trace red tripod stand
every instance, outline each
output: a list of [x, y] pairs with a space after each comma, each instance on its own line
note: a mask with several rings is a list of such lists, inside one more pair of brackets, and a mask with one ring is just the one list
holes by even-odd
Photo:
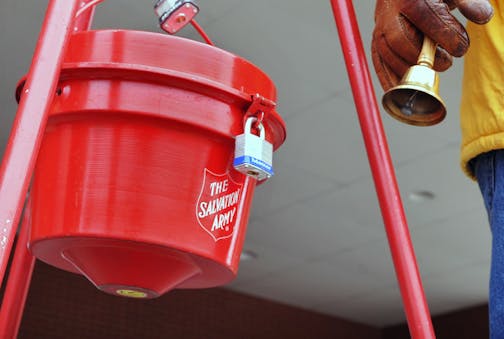
[[[93, 0], [50, 0], [31, 66], [0, 170], [0, 265], [0, 282], [3, 278], [22, 212], [46, 124], [49, 106], [53, 99], [68, 41], [73, 32], [89, 29], [92, 18], [92, 10], [86, 12], [75, 21], [77, 11]], [[331, 0], [354, 95], [355, 101], [389, 241], [389, 242], [412, 338], [434, 338], [434, 333], [397, 185], [363, 48], [351, 0]], [[27, 250], [28, 229], [22, 225], [0, 313], [0, 338], [15, 338], [19, 326], [35, 260]]]

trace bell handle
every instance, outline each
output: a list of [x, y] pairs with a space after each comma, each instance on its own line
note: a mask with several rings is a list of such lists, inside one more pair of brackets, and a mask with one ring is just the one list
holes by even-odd
[[426, 36], [424, 36], [424, 38], [422, 48], [418, 58], [417, 64], [426, 66], [430, 68], [432, 68], [434, 64], [435, 53], [437, 47], [437, 43], [433, 41], [433, 40]]

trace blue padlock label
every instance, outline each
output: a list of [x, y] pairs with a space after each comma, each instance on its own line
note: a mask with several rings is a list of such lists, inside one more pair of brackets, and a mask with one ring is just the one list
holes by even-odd
[[237, 167], [243, 164], [250, 164], [266, 172], [270, 175], [273, 176], [274, 174], [273, 167], [265, 162], [261, 160], [254, 157], [248, 156], [242, 156], [235, 159], [234, 158], [233, 166]]

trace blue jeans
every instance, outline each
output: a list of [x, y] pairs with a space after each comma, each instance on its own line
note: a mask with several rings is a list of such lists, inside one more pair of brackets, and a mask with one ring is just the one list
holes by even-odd
[[492, 253], [490, 279], [489, 302], [490, 338], [495, 339], [500, 338], [504, 338], [504, 150], [499, 150], [482, 154], [471, 161], [472, 168], [477, 178], [487, 211], [492, 235]]

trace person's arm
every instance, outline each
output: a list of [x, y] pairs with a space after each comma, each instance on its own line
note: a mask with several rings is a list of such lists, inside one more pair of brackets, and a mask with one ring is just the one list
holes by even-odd
[[460, 57], [464, 55], [469, 47], [469, 38], [462, 24], [451, 14], [450, 10], [457, 9], [469, 20], [479, 24], [483, 24], [489, 21], [493, 14], [493, 9], [487, 0], [377, 0], [375, 11], [375, 25], [372, 42], [372, 58], [374, 66], [382, 87], [386, 90], [396, 85], [410, 66], [415, 64], [422, 46], [424, 34], [438, 44], [434, 66], [435, 71], [444, 71], [452, 65], [452, 57]]

